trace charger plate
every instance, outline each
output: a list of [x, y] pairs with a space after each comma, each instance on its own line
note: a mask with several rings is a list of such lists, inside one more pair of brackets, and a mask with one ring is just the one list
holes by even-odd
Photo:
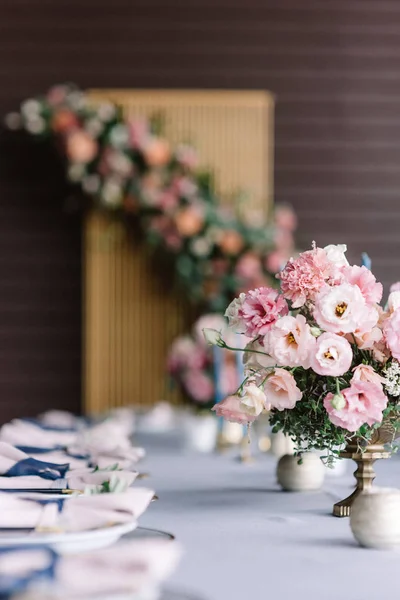
[[137, 526], [137, 521], [130, 521], [129, 523], [112, 525], [107, 527], [93, 530], [76, 532], [64, 532], [60, 533], [52, 532], [42, 532], [24, 529], [19, 530], [15, 529], [0, 529], [0, 548], [37, 545], [45, 545], [50, 547], [60, 554], [76, 554], [109, 546], [117, 542], [120, 537], [133, 531]]

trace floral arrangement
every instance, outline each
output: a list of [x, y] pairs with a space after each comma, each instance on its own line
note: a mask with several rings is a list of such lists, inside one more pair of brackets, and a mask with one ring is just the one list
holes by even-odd
[[185, 144], [172, 149], [166, 139], [161, 136], [161, 120], [126, 119], [121, 108], [111, 103], [91, 104], [83, 92], [73, 85], [60, 85], [51, 88], [45, 96], [26, 100], [18, 113], [10, 113], [5, 120], [10, 129], [22, 128], [37, 138], [54, 140], [64, 162], [68, 180], [77, 190], [84, 206], [88, 196], [98, 208], [137, 224], [142, 235], [157, 252], [158, 262], [168, 260], [172, 264], [177, 276], [191, 298], [206, 309], [222, 312], [227, 303], [237, 294], [253, 287], [273, 284], [272, 276], [281, 268], [293, 251], [293, 231], [296, 226], [295, 216], [289, 207], [278, 208], [268, 227], [261, 216], [243, 207], [243, 202], [237, 202], [237, 210], [223, 207], [214, 194], [212, 174], [199, 171], [197, 154], [193, 148]]
[[204, 328], [215, 328], [223, 332], [226, 339], [237, 346], [242, 345], [242, 352], [247, 340], [244, 336], [238, 336], [228, 329], [224, 317], [219, 314], [206, 314], [199, 318], [193, 327], [192, 334], [176, 338], [171, 346], [167, 360], [167, 369], [172, 381], [181, 391], [186, 402], [200, 410], [208, 410], [214, 405], [217, 396], [225, 397], [235, 392], [239, 386], [241, 377], [235, 353], [229, 350], [218, 349], [218, 357], [206, 343], [202, 332]]
[[[240, 294], [228, 307], [225, 314], [232, 329], [250, 338], [244, 357], [244, 379], [237, 392], [214, 406], [214, 411], [228, 420], [251, 423], [264, 411], [270, 411], [270, 421], [274, 431], [281, 430], [292, 438], [298, 452], [314, 449], [327, 450], [329, 460], [333, 460], [340, 447], [352, 438], [357, 438], [361, 446], [368, 443], [382, 423], [392, 432], [389, 441], [394, 441], [395, 431], [399, 428], [400, 362], [400, 284], [393, 286], [385, 309], [378, 305], [382, 298], [382, 286], [366, 266], [349, 265], [345, 255], [346, 245], [318, 247], [314, 244], [312, 249], [289, 261], [277, 276], [280, 280], [280, 290], [262, 287]], [[235, 350], [216, 328], [205, 328], [204, 334], [208, 343]]]

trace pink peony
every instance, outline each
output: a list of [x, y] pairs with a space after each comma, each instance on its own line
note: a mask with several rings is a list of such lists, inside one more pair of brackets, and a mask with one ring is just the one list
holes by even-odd
[[364, 266], [359, 266], [355, 265], [353, 266], [349, 266], [342, 268], [342, 273], [348, 283], [358, 286], [365, 300], [369, 304], [375, 304], [380, 302], [382, 298], [383, 290], [382, 284], [376, 281], [376, 279], [372, 272]]
[[98, 146], [96, 142], [87, 132], [80, 130], [76, 130], [69, 134], [66, 140], [66, 151], [69, 161], [76, 163], [89, 163], [95, 158], [98, 151]]
[[322, 290], [316, 297], [314, 312], [314, 316], [319, 326], [324, 330], [335, 333], [348, 333], [356, 331], [367, 321], [370, 329], [374, 327], [378, 321], [379, 317], [378, 311], [374, 307], [367, 306], [364, 298], [358, 286], [345, 283], [332, 287], [328, 287]]
[[204, 403], [210, 402], [214, 394], [214, 385], [210, 377], [206, 375], [202, 370], [190, 369], [183, 374], [182, 379], [183, 386], [189, 395], [193, 398], [195, 402]]
[[315, 353], [311, 357], [311, 367], [315, 373], [322, 375], [338, 377], [346, 372], [350, 369], [353, 357], [352, 349], [348, 341], [343, 337], [330, 333], [323, 333], [317, 340]]
[[[250, 291], [243, 296], [241, 295], [240, 302], [241, 306], [238, 306], [238, 312], [240, 315], [240, 320], [243, 327], [243, 332], [248, 336], [253, 338], [259, 335], [265, 335], [272, 325], [276, 322], [278, 318], [288, 313], [288, 307], [286, 302], [276, 289], [265, 287], [261, 287]], [[229, 306], [226, 315], [229, 319]]]
[[271, 407], [281, 411], [287, 409], [293, 409], [298, 401], [302, 399], [302, 392], [297, 386], [296, 381], [291, 373], [284, 369], [276, 368], [274, 372], [268, 377], [264, 385], [264, 390], [266, 397], [266, 404], [267, 409]]
[[328, 413], [330, 421], [335, 425], [343, 428], [351, 432], [356, 432], [362, 425], [366, 423], [371, 426], [382, 421], [383, 416], [382, 413], [387, 404], [387, 398], [380, 385], [358, 380], [359, 381], [353, 381], [350, 387], [341, 391], [345, 401], [344, 407], [340, 409], [335, 409], [332, 405], [332, 401], [334, 396], [331, 392], [325, 397], [324, 406]]
[[246, 424], [253, 421], [257, 418], [248, 414], [243, 410], [239, 397], [237, 395], [229, 396], [220, 402], [215, 405], [212, 409], [216, 412], [217, 416], [222, 417], [228, 421], [237, 423], [242, 424]]
[[395, 359], [400, 360], [400, 308], [397, 308], [392, 314], [389, 319], [384, 322], [384, 331], [386, 343]]
[[361, 364], [353, 369], [354, 376], [353, 374], [352, 382], [358, 381], [362, 381], [378, 385], [385, 383], [385, 378], [381, 376], [374, 370], [372, 366], [368, 365]]
[[308, 370], [310, 366], [311, 355], [315, 348], [316, 341], [315, 337], [311, 334], [310, 327], [306, 322], [306, 318], [302, 315], [294, 316], [285, 316], [279, 319], [271, 328], [267, 333], [264, 340], [265, 351], [273, 357], [277, 364], [290, 367], [301, 366]]
[[320, 248], [312, 249], [314, 250], [303, 252], [296, 260], [290, 259], [282, 271], [277, 276], [281, 281], [281, 287], [284, 297], [292, 302], [293, 308], [298, 308], [302, 306], [309, 300], [313, 301], [318, 293], [326, 286], [326, 282], [336, 275], [336, 267], [328, 259], [324, 250]]

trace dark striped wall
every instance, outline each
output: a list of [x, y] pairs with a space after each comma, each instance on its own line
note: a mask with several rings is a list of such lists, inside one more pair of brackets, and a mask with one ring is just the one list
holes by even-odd
[[[314, 237], [319, 244], [347, 241], [354, 261], [365, 248], [371, 254], [376, 271], [386, 285], [393, 279], [400, 279], [400, 204], [400, 2], [391, 0], [56, 0], [0, 0], [0, 114], [13, 109], [22, 98], [43, 90], [56, 81], [74, 80], [84, 87], [137, 87], [244, 88], [269, 89], [276, 93], [276, 199], [292, 201], [300, 217], [299, 243], [307, 247]], [[11, 141], [2, 134], [0, 148], [0, 419], [53, 406], [78, 408], [80, 388], [80, 218], [62, 213], [65, 191], [57, 164], [47, 151], [18, 140]]]

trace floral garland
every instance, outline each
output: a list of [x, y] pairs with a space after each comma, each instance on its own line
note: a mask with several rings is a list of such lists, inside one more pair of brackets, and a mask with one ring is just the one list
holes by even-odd
[[[195, 149], [183, 144], [172, 150], [168, 141], [160, 136], [160, 122], [140, 119], [126, 120], [121, 108], [111, 103], [92, 105], [83, 92], [73, 85], [62, 85], [51, 88], [45, 96], [27, 100], [21, 104], [20, 112], [8, 114], [6, 123], [10, 129], [23, 129], [37, 138], [54, 140], [64, 161], [68, 180], [100, 209], [129, 221], [138, 223], [142, 234], [153, 248], [160, 251], [159, 256], [172, 262], [178, 279], [184, 286], [189, 296], [204, 309], [220, 312], [236, 294], [253, 287], [274, 284], [273, 276], [293, 253], [293, 232], [296, 226], [295, 216], [289, 207], [283, 206], [275, 211], [274, 222], [266, 226], [257, 214], [249, 210], [243, 211], [239, 218], [232, 209], [222, 208], [212, 190], [212, 175], [197, 170], [198, 161]], [[82, 207], [86, 204], [82, 194]]]

